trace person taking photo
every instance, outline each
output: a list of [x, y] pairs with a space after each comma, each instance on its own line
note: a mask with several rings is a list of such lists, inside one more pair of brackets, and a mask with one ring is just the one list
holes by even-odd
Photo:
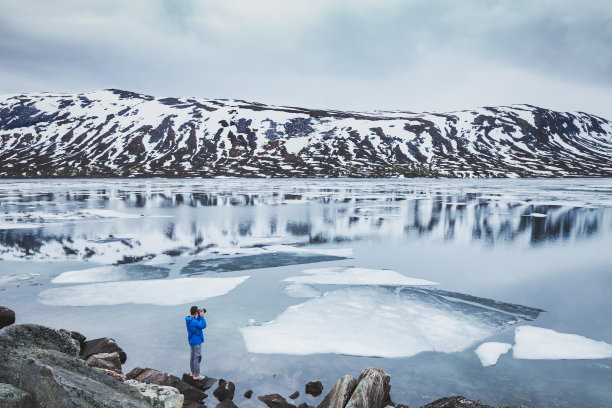
[[186, 325], [191, 353], [190, 354], [190, 363], [191, 377], [195, 380], [199, 380], [205, 378], [200, 375], [200, 366], [202, 358], [202, 344], [204, 341], [203, 331], [206, 327], [206, 321], [203, 315], [206, 311], [206, 309], [199, 309], [197, 305], [190, 308], [190, 315], [185, 317]]

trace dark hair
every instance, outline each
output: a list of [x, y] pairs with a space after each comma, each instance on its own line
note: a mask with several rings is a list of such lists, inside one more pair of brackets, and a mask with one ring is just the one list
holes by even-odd
[[197, 313], [198, 311], [198, 306], [192, 306], [190, 309], [190, 315], [193, 315]]

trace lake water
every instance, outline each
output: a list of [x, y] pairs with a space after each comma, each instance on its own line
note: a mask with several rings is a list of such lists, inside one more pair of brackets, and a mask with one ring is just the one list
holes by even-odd
[[[180, 375], [187, 370], [189, 354], [184, 319], [191, 304], [207, 307], [203, 374], [235, 381], [238, 406], [260, 406], [259, 401], [243, 399], [244, 390], [253, 389], [256, 394], [302, 392], [297, 401], [315, 405], [322, 399], [303, 395], [304, 383], [321, 379], [327, 392], [345, 373], [355, 376], [371, 365], [391, 374], [393, 401], [417, 407], [444, 396], [458, 394], [494, 405], [515, 404], [543, 407], [603, 407], [612, 405], [612, 179], [476, 180], [416, 180], [92, 179], [84, 180], [0, 180], [0, 303], [15, 310], [18, 322], [33, 322], [80, 331], [89, 338], [113, 336], [129, 355], [124, 371], [142, 365]], [[474, 350], [484, 342], [507, 343], [512, 349], [499, 357], [496, 365], [484, 366]]]

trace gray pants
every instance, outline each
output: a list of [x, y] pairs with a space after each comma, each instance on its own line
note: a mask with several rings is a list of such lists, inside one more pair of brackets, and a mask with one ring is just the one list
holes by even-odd
[[190, 346], [191, 351], [190, 362], [190, 367], [191, 371], [195, 376], [199, 376], [200, 374], [200, 365], [202, 357], [202, 344], [195, 346]]

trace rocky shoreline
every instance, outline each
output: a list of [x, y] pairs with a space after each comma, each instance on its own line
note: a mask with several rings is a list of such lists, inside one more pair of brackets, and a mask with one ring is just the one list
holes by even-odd
[[[195, 381], [186, 373], [181, 378], [150, 368], [137, 367], [125, 375], [121, 369], [127, 358], [127, 353], [110, 337], [88, 340], [83, 334], [65, 329], [58, 330], [37, 324], [15, 324], [15, 312], [0, 305], [0, 407], [32, 408], [55, 407], [70, 408], [74, 407], [177, 408], [199, 408], [210, 406], [221, 408], [237, 407], [233, 400], [237, 390], [233, 382], [223, 379], [206, 378]], [[366, 368], [357, 379], [349, 374], [340, 379], [325, 396], [317, 408], [407, 408], [408, 405], [396, 404], [390, 399], [391, 377], [383, 371], [375, 368]], [[460, 396], [453, 396], [429, 403], [421, 408], [493, 408], [479, 401], [473, 401]], [[296, 406], [292, 403], [301, 395], [296, 391], [287, 398], [278, 394], [257, 396], [258, 400], [270, 408], [315, 408], [303, 402]], [[316, 397], [323, 395], [324, 387], [320, 381], [312, 381], [304, 386], [304, 393]], [[246, 399], [253, 398], [253, 390], [248, 390], [243, 394]], [[214, 387], [212, 399], [206, 392]]]

